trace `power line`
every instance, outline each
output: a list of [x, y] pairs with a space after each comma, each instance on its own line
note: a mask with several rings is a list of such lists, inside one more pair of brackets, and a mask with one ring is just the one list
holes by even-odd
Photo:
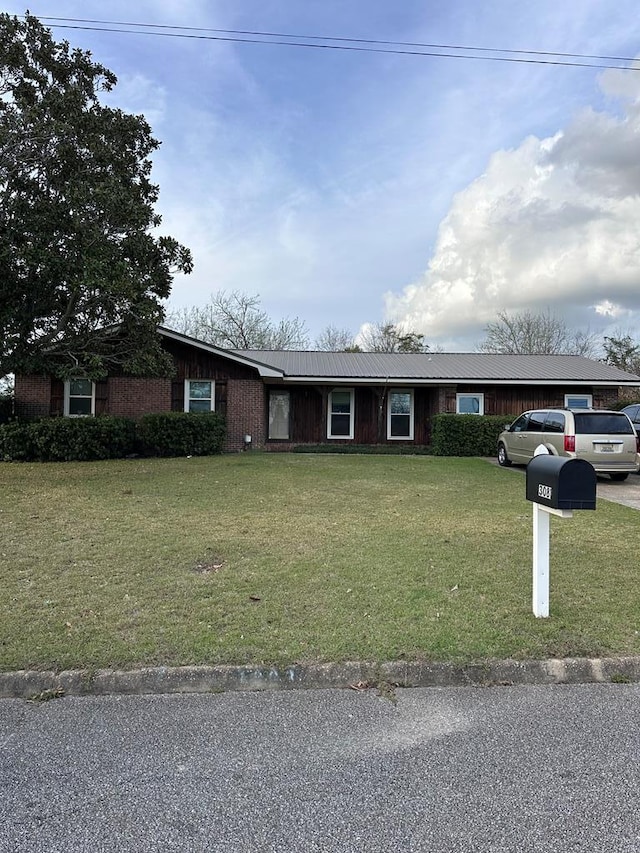
[[[590, 59], [613, 62], [635, 62], [633, 58], [572, 53], [560, 53], [532, 50], [520, 50], [391, 41], [338, 37], [315, 36], [252, 31], [215, 29], [195, 27], [43, 16], [41, 20], [70, 22], [49, 25], [55, 28], [126, 34], [149, 35], [198, 40], [300, 47], [304, 48], [465, 59], [547, 65], [640, 71], [640, 67], [632, 67], [591, 62], [577, 62], [558, 59], [524, 58], [529, 56], [563, 57], [567, 59]], [[292, 39], [308, 39], [320, 42], [342, 42], [339, 44], [315, 43], [311, 41], [296, 41]], [[509, 53], [509, 56], [488, 56], [483, 54], [492, 53]], [[473, 51], [473, 53], [448, 53], [452, 50], [459, 51]], [[145, 27], [141, 31], [130, 27]], [[397, 48], [426, 48], [424, 50]], [[102, 26], [87, 26], [90, 24], [99, 24]], [[205, 35], [205, 33], [215, 33], [218, 35]]]

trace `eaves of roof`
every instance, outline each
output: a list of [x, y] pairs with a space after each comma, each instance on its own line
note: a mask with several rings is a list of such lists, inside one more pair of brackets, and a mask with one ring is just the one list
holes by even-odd
[[282, 370], [257, 359], [246, 355], [244, 351], [237, 351], [221, 348], [175, 331], [161, 326], [157, 330], [161, 336], [182, 343], [235, 362], [256, 369], [262, 378], [281, 379], [285, 376]]
[[390, 384], [399, 385], [486, 384], [519, 386], [537, 384], [611, 387], [640, 385], [640, 377], [598, 361], [577, 356], [549, 355], [514, 355], [490, 353], [357, 353], [279, 350], [232, 350], [219, 347], [164, 327], [158, 327], [158, 333], [167, 338], [252, 368], [267, 382], [310, 384]]

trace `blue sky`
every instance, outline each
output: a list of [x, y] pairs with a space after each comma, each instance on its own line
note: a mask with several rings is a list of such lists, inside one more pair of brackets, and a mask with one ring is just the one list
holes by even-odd
[[[153, 160], [164, 230], [193, 249], [195, 273], [175, 280], [170, 307], [203, 305], [217, 289], [258, 294], [271, 317], [297, 316], [306, 322], [312, 340], [328, 323], [357, 332], [363, 323], [391, 319], [425, 334], [426, 340], [449, 350], [473, 350], [498, 310], [552, 310], [571, 324], [599, 332], [628, 331], [640, 338], [640, 73], [498, 62], [303, 48], [58, 28], [49, 20], [56, 36], [88, 49], [119, 77], [111, 102], [147, 116], [163, 146]], [[36, 15], [183, 26], [634, 57], [640, 52], [640, 20], [636, 0], [538, 0], [534, 3], [497, 0], [140, 0], [135, 5], [115, 0], [32, 0], [28, 9]], [[22, 15], [25, 6], [5, 1], [4, 11]]]

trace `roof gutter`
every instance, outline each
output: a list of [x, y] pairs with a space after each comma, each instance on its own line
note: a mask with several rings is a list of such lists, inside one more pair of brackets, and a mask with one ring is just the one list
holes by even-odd
[[626, 380], [570, 379], [497, 379], [489, 377], [483, 378], [449, 377], [427, 378], [405, 377], [386, 377], [298, 376], [280, 375], [279, 380], [287, 384], [340, 385], [367, 385], [371, 386], [383, 384], [387, 386], [431, 386], [464, 384], [469, 385], [528, 386], [541, 384], [560, 387], [569, 385], [581, 387], [618, 387], [623, 386], [636, 387], [640, 385], [640, 381]]

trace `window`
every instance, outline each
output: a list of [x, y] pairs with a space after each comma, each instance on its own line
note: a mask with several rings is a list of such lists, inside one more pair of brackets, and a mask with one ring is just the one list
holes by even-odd
[[288, 440], [290, 436], [289, 418], [290, 416], [290, 396], [289, 391], [279, 391], [271, 390], [269, 393], [269, 409], [268, 438], [278, 440]]
[[545, 421], [547, 415], [547, 411], [534, 411], [530, 413], [529, 422], [527, 427], [527, 431], [532, 432], [542, 432]]
[[413, 440], [414, 432], [413, 392], [409, 390], [397, 390], [392, 390], [389, 394], [387, 412], [387, 438], [391, 440], [405, 439]]
[[564, 398], [565, 402], [564, 405], [568, 408], [592, 408], [592, 395], [588, 394], [579, 395], [577, 394], [566, 394]]
[[185, 412], [199, 413], [214, 411], [215, 407], [215, 383], [211, 380], [185, 380], [184, 409]]
[[510, 431], [515, 432], [521, 432], [526, 431], [529, 420], [529, 413], [525, 413], [518, 418], [514, 422], [510, 428]]
[[328, 438], [353, 439], [354, 435], [354, 394], [353, 389], [340, 390], [336, 389], [331, 392], [329, 396], [328, 407]]
[[563, 413], [555, 412], [549, 412], [544, 425], [544, 431], [546, 432], [563, 433], [565, 429], [565, 416]]
[[576, 434], [597, 435], [633, 434], [635, 431], [628, 419], [622, 412], [595, 412], [576, 413], [574, 417]]
[[73, 379], [65, 381], [64, 386], [64, 415], [70, 417], [83, 417], [95, 415], [95, 386], [93, 382], [87, 379]]
[[456, 414], [465, 414], [484, 415], [484, 394], [468, 394], [458, 393], [456, 396]]

